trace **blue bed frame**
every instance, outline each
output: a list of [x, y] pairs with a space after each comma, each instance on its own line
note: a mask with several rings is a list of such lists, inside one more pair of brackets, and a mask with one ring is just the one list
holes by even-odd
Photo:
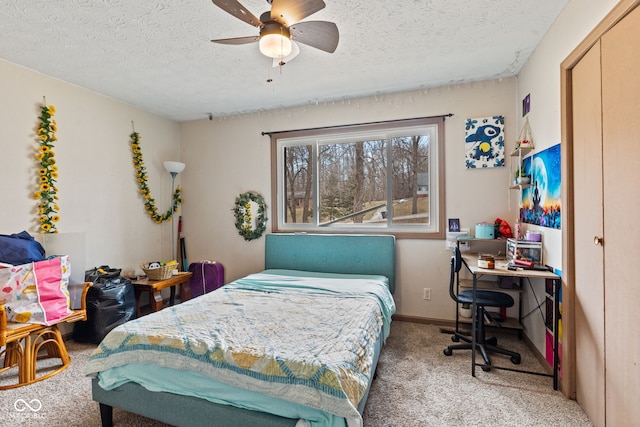
[[[395, 292], [395, 237], [388, 235], [348, 235], [296, 234], [269, 234], [265, 236], [265, 269], [286, 269], [330, 273], [384, 275], [388, 278], [391, 293]], [[113, 426], [112, 409], [116, 407], [173, 425], [189, 427], [202, 426], [232, 427], [242, 425], [251, 425], [267, 427], [295, 427], [297, 420], [281, 417], [271, 414], [214, 403], [206, 400], [164, 392], [152, 392], [135, 383], [126, 383], [112, 390], [104, 390], [98, 385], [97, 380], [92, 379], [92, 399], [100, 403], [100, 410], [103, 427]], [[372, 374], [373, 376], [382, 346], [382, 335], [377, 342]], [[371, 383], [358, 407], [359, 413], [363, 412]]]

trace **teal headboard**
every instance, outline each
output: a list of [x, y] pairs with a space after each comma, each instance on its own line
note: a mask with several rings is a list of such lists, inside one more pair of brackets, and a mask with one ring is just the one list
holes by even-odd
[[392, 294], [395, 290], [395, 237], [390, 235], [345, 235], [315, 234], [278, 234], [266, 234], [265, 269], [285, 269], [331, 273], [383, 275], [389, 279], [389, 286]]

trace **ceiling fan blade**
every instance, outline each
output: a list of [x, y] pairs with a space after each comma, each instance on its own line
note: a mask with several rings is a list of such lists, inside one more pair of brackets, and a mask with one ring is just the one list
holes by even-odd
[[245, 22], [255, 27], [262, 25], [262, 22], [248, 10], [243, 6], [236, 0], [212, 0], [213, 4], [217, 6], [228, 13]]
[[284, 64], [288, 63], [296, 57], [300, 52], [300, 50], [298, 44], [294, 42], [292, 42], [292, 49], [291, 53], [287, 56], [283, 58], [274, 58], [272, 64], [273, 67], [277, 67]]
[[330, 53], [333, 53], [337, 47], [339, 39], [339, 34], [338, 29], [335, 23], [324, 21], [308, 21], [295, 24], [290, 27], [291, 39], [297, 42], [305, 44]]
[[258, 36], [245, 36], [247, 37], [242, 37], [222, 39], [211, 40], [212, 42], [221, 44], [234, 45], [239, 45], [246, 44], [259, 41], [260, 37]]
[[286, 26], [290, 26], [294, 23], [298, 22], [322, 9], [326, 6], [323, 0], [272, 0], [271, 17], [272, 19]]

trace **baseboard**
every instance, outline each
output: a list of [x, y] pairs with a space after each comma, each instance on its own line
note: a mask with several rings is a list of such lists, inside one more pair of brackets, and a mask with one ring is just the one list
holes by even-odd
[[438, 326], [455, 327], [455, 322], [453, 321], [438, 319], [427, 318], [423, 317], [402, 315], [395, 314], [392, 316], [392, 320], [399, 321], [415, 323], [424, 324], [430, 324]]
[[549, 365], [547, 360], [545, 356], [541, 353], [539, 351], [535, 346], [533, 342], [527, 336], [523, 334], [523, 339], [528, 348], [531, 350], [534, 355], [540, 362], [547, 372], [549, 374], [553, 375], [553, 367]]

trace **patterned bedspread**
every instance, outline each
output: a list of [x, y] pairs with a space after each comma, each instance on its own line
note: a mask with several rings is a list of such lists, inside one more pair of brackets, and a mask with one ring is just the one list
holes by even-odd
[[370, 380], [375, 344], [382, 329], [386, 339], [395, 304], [384, 282], [367, 279], [337, 279], [297, 277], [260, 273], [236, 281], [216, 291], [127, 323], [111, 331], [91, 356], [86, 373], [92, 377], [105, 370], [132, 363], [151, 363], [162, 366], [197, 372], [221, 382], [315, 408], [349, 419], [361, 419], [357, 409]]

